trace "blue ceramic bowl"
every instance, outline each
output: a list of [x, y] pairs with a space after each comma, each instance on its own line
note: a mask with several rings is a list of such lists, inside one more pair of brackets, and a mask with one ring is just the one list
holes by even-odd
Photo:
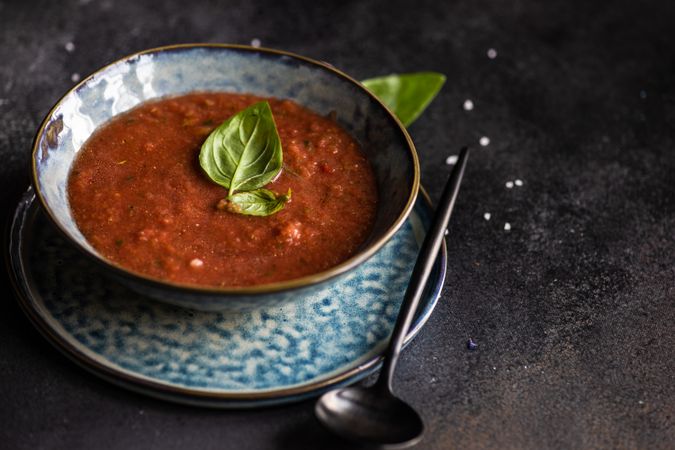
[[[43, 209], [60, 230], [86, 255], [104, 266], [109, 273], [136, 290], [151, 297], [177, 305], [202, 310], [245, 309], [262, 304], [282, 302], [300, 293], [312, 290], [354, 269], [373, 255], [389, 240], [404, 222], [412, 209], [419, 188], [419, 166], [413, 143], [402, 125], [390, 111], [358, 82], [327, 64], [281, 51], [233, 45], [187, 44], [152, 49], [125, 57], [103, 68], [86, 78], [61, 98], [43, 121], [34, 142], [32, 162], [33, 186]], [[288, 281], [248, 287], [222, 288], [174, 283], [136, 273], [105, 259], [89, 244], [76, 225], [69, 206], [67, 191], [67, 178], [77, 154], [94, 130], [114, 117], [150, 99], [183, 94], [194, 91], [237, 92], [291, 99], [323, 115], [335, 110], [339, 122], [361, 145], [375, 172], [380, 199], [373, 231], [358, 253], [346, 261], [326, 271]]]

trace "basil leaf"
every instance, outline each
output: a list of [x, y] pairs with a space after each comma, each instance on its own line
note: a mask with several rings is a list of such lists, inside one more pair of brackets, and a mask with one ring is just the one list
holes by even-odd
[[260, 189], [246, 192], [240, 192], [230, 196], [225, 200], [224, 207], [228, 211], [241, 214], [257, 216], [266, 216], [271, 215], [281, 210], [291, 197], [291, 190], [289, 189], [287, 194], [278, 196], [273, 192], [267, 189]]
[[227, 120], [215, 129], [207, 138], [201, 148], [199, 158], [201, 167], [213, 181], [229, 190], [229, 196], [238, 191], [246, 191], [260, 188], [274, 179], [281, 169], [282, 163], [282, 152], [281, 143], [268, 101], [263, 101], [248, 107]]
[[435, 72], [422, 72], [418, 73], [396, 74], [363, 80], [362, 84], [375, 95], [393, 112], [406, 127], [413, 123], [437, 95], [447, 78], [443, 74]]

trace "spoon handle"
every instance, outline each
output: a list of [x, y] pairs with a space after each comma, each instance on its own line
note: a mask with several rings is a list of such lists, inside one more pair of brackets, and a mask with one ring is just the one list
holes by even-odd
[[413, 270], [388, 347], [386, 351], [383, 366], [377, 384], [382, 388], [391, 389], [392, 378], [402, 345], [415, 313], [443, 240], [459, 189], [464, 172], [469, 151], [468, 147], [463, 147], [460, 152], [458, 159], [451, 173], [438, 204], [431, 227], [425, 238]]

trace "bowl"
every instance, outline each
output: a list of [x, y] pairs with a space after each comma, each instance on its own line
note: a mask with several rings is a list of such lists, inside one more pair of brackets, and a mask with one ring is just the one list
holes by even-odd
[[[376, 253], [397, 231], [412, 210], [419, 187], [419, 164], [413, 143], [402, 124], [377, 98], [351, 77], [327, 64], [283, 51], [225, 44], [186, 44], [161, 47], [132, 54], [102, 68], [84, 79], [61, 98], [46, 116], [34, 141], [32, 159], [32, 184], [40, 203], [49, 218], [73, 245], [102, 267], [104, 271], [143, 295], [179, 306], [202, 310], [239, 310], [287, 301], [301, 293], [308, 293], [352, 271]], [[358, 141], [370, 162], [376, 178], [379, 200], [373, 230], [358, 252], [346, 261], [325, 271], [287, 281], [244, 287], [216, 287], [176, 283], [155, 278], [129, 270], [103, 257], [90, 245], [77, 227], [70, 209], [67, 192], [68, 175], [75, 159], [83, 144], [96, 129], [114, 117], [148, 100], [188, 93], [194, 91], [235, 92], [290, 99], [320, 114], [335, 112], [339, 123]]]

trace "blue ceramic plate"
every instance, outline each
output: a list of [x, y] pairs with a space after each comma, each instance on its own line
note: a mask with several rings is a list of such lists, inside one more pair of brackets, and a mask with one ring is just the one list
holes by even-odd
[[[418, 199], [412, 214], [390, 242], [372, 258], [347, 276], [310, 295], [304, 295], [281, 306], [263, 307], [247, 312], [198, 312], [155, 302], [109, 279], [57, 232], [39, 208], [31, 188], [25, 195], [16, 211], [10, 235], [10, 267], [22, 308], [36, 326], [52, 344], [83, 367], [116, 384], [157, 397], [184, 403], [217, 407], [247, 407], [290, 402], [317, 395], [334, 386], [353, 383], [378, 368], [380, 357], [392, 328], [424, 233], [430, 221], [429, 200]], [[432, 313], [444, 282], [447, 253], [444, 245], [434, 268], [407, 342], [413, 338]]]

